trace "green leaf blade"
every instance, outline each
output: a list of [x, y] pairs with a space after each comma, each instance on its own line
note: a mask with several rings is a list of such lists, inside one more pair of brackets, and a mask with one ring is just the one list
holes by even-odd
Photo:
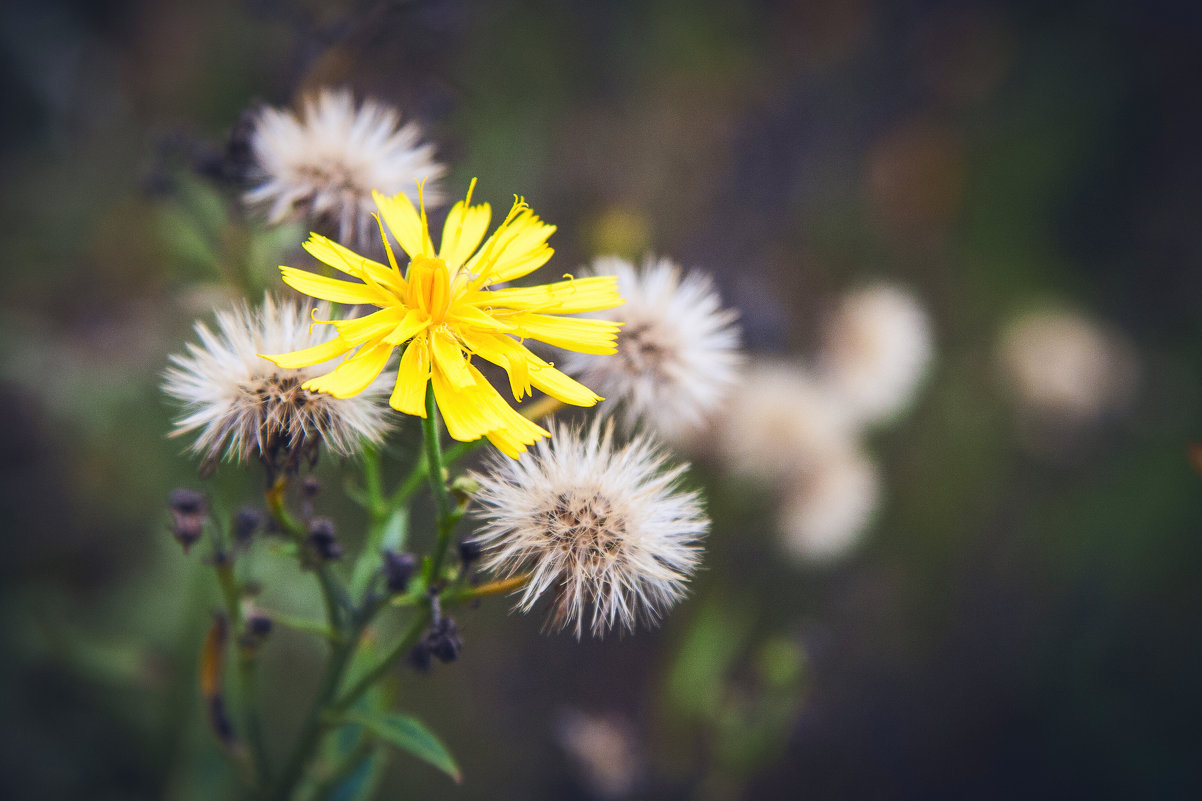
[[345, 714], [343, 719], [347, 722], [360, 724], [373, 734], [396, 747], [424, 761], [448, 775], [457, 783], [462, 783], [462, 773], [454, 758], [438, 738], [418, 720], [410, 716], [394, 713], [378, 713], [356, 710]]

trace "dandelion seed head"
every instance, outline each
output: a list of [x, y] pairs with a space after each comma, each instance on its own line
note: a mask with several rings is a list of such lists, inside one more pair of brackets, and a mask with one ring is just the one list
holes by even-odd
[[622, 407], [622, 421], [629, 430], [639, 421], [664, 439], [678, 444], [700, 431], [736, 386], [741, 362], [740, 335], [735, 312], [723, 307], [710, 276], [696, 271], [683, 274], [679, 266], [668, 259], [647, 257], [641, 269], [618, 257], [600, 257], [592, 263], [590, 273], [617, 276], [619, 291], [627, 303], [604, 314], [605, 318], [622, 323], [616, 355], [601, 358], [584, 354], [571, 354], [565, 362], [565, 371], [580, 376], [582, 381]]
[[842, 300], [826, 327], [819, 369], [822, 379], [840, 397], [850, 413], [862, 423], [883, 422], [898, 415], [910, 405], [932, 359], [933, 347], [928, 315], [915, 296], [907, 290], [887, 284], [877, 284], [851, 293]]
[[[217, 313], [214, 328], [199, 320], [194, 327], [199, 342], [187, 344], [186, 353], [172, 355], [162, 383], [163, 392], [180, 404], [182, 411], [170, 436], [196, 435], [189, 449], [202, 456], [202, 472], [210, 472], [221, 458], [238, 463], [259, 459], [271, 469], [296, 471], [305, 460], [314, 460], [321, 442], [338, 455], [348, 455], [358, 450], [363, 442], [380, 442], [389, 427], [386, 384], [375, 385], [360, 396], [343, 399], [305, 389], [302, 384], [329, 365], [284, 370], [259, 356], [259, 352], [307, 348], [325, 343], [335, 333], [327, 327], [312, 325], [309, 308], [291, 301], [279, 301], [268, 295], [261, 306], [253, 310], [244, 302]], [[328, 318], [330, 309], [322, 303], [315, 313]]]
[[881, 487], [879, 472], [873, 460], [858, 448], [848, 447], [831, 453], [799, 475], [783, 502], [778, 515], [783, 547], [788, 554], [801, 561], [816, 562], [832, 562], [849, 553], [860, 543], [870, 524], [878, 504]]
[[402, 125], [398, 110], [369, 99], [358, 104], [348, 89], [326, 89], [302, 101], [300, 112], [264, 107], [256, 114], [251, 141], [257, 185], [243, 196], [248, 206], [264, 208], [271, 224], [303, 219], [320, 226], [333, 226], [340, 240], [364, 246], [374, 235], [372, 190], [392, 195], [403, 191], [416, 200], [416, 183], [423, 180], [427, 205], [437, 206], [443, 198], [436, 181], [446, 173], [445, 166], [434, 160], [434, 145], [422, 142], [422, 130], [414, 121]]
[[758, 359], [749, 363], [743, 374], [738, 395], [727, 405], [717, 426], [718, 436], [715, 441], [720, 456], [734, 472], [762, 482], [775, 484], [786, 480], [843, 447], [854, 438], [856, 430], [845, 404], [803, 365], [782, 360]]
[[612, 422], [598, 419], [585, 431], [558, 425], [551, 441], [539, 441], [536, 451], [514, 461], [494, 459], [488, 472], [472, 475], [480, 484], [478, 515], [484, 523], [476, 538], [484, 549], [483, 567], [507, 577], [528, 571], [532, 574], [516, 606], [527, 612], [548, 591], [553, 598], [549, 626], [560, 628], [573, 627], [579, 639], [586, 625], [595, 637], [615, 628], [632, 631], [638, 622], [655, 624], [666, 609], [685, 595], [685, 585], [700, 561], [700, 541], [710, 526], [697, 493], [680, 489], [679, 480], [687, 465], [666, 468], [664, 455], [648, 438], [640, 436], [622, 447], [614, 444]]
[[1137, 365], [1134, 350], [1125, 339], [1079, 313], [1064, 309], [1046, 309], [1022, 315], [1011, 323], [1003, 333], [999, 349], [999, 358], [1007, 379], [1026, 410], [1032, 414], [1068, 424], [1085, 423], [1125, 406], [1132, 396], [1136, 382]]

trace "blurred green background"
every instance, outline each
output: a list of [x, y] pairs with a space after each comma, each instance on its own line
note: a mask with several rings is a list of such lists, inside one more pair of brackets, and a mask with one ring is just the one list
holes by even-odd
[[[209, 178], [233, 123], [254, 99], [287, 106], [304, 90], [343, 82], [419, 118], [451, 168], [450, 195], [479, 175], [479, 195], [502, 207], [517, 192], [560, 229], [553, 239], [562, 273], [600, 253], [653, 251], [712, 272], [757, 353], [809, 354], [824, 304], [860, 280], [882, 276], [910, 286], [930, 307], [938, 360], [912, 415], [875, 437], [887, 494], [864, 548], [837, 565], [805, 568], [780, 560], [762, 496], [702, 463], [693, 480], [706, 485], [715, 526], [693, 594], [658, 630], [578, 644], [493, 601], [458, 617], [466, 645], [460, 662], [405, 679], [401, 701], [438, 731], [466, 770], [462, 786], [398, 755], [380, 797], [593, 799], [607, 793], [568, 757], [562, 720], [578, 711], [622, 721], [637, 768], [629, 798], [1196, 798], [1200, 796], [1202, 480], [1187, 460], [1188, 443], [1200, 436], [1198, 366], [1202, 361], [1202, 118], [1198, 113], [1202, 11], [1190, 3], [892, 2], [405, 2], [385, 3], [15, 0], [0, 11], [4, 244], [0, 356], [0, 513], [7, 537], [0, 569], [0, 795], [9, 798], [230, 798], [231, 776], [204, 726], [194, 676], [201, 638], [218, 599], [200, 555], [184, 558], [166, 531], [168, 490], [201, 484], [178, 442], [165, 440], [172, 412], [156, 388], [167, 357], [189, 339], [192, 321], [229, 295], [221, 282], [244, 267], [264, 287], [300, 229], [269, 236], [243, 215], [233, 190]], [[1048, 300], [1084, 310], [1126, 333], [1139, 353], [1141, 382], [1134, 406], [1052, 451], [1024, 448], [994, 356], [1000, 329], [1016, 312]], [[283, 629], [267, 645], [265, 693], [282, 751], [317, 678], [319, 647]], [[211, 487], [227, 510], [256, 501], [259, 475], [224, 467]], [[327, 511], [353, 523], [336, 463], [325, 461]], [[280, 598], [312, 600], [311, 577], [289, 574], [297, 586], [274, 588]]]

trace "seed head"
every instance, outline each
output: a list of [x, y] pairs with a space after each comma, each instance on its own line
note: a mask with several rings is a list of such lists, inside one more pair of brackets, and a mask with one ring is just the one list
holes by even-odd
[[526, 612], [549, 590], [553, 598], [550, 625], [557, 628], [573, 627], [579, 639], [586, 624], [596, 637], [615, 627], [632, 631], [639, 620], [652, 624], [685, 593], [685, 584], [699, 563], [700, 541], [710, 526], [697, 493], [678, 488], [686, 464], [667, 469], [660, 450], [643, 436], [620, 448], [614, 445], [612, 423], [598, 420], [586, 431], [558, 426], [551, 444], [540, 442], [536, 452], [511, 463], [495, 458], [489, 472], [474, 476], [480, 484], [478, 516], [486, 522], [475, 538], [484, 550], [483, 567], [508, 577], [528, 570], [532, 574], [517, 605]]
[[622, 404], [623, 421], [629, 429], [639, 421], [664, 438], [676, 443], [703, 428], [709, 417], [722, 403], [738, 381], [738, 368], [741, 362], [740, 335], [734, 310], [724, 308], [710, 277], [697, 271], [682, 275], [680, 267], [668, 259], [646, 258], [641, 269], [618, 257], [597, 258], [590, 269], [591, 273], [617, 275], [619, 291], [627, 303], [596, 316], [622, 323], [616, 355], [601, 357], [585, 354], [569, 354], [565, 362], [566, 369], [604, 396]]
[[[217, 313], [215, 330], [202, 321], [194, 326], [200, 342], [188, 344], [186, 354], [174, 354], [163, 381], [163, 391], [181, 405], [183, 411], [171, 433], [172, 437], [197, 432], [190, 449], [202, 455], [202, 474], [210, 474], [220, 459], [239, 462], [260, 459], [271, 472], [297, 472], [303, 463], [315, 461], [321, 443], [342, 456], [357, 451], [363, 442], [380, 442], [388, 428], [387, 385], [384, 381], [353, 398], [338, 398], [301, 387], [308, 378], [327, 369], [325, 364], [296, 369], [283, 369], [260, 357], [259, 352], [300, 349], [325, 343], [335, 335], [327, 326], [311, 326], [308, 309], [292, 301], [276, 301], [268, 295], [260, 308], [252, 310], [244, 304]], [[329, 308], [318, 307], [317, 314], [328, 317]]]

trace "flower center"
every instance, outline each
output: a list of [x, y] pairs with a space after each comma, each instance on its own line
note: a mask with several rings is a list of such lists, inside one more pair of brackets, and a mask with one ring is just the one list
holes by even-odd
[[408, 290], [405, 301], [409, 308], [416, 309], [428, 316], [433, 323], [439, 324], [444, 321], [451, 304], [449, 272], [445, 262], [441, 259], [419, 255], [412, 260], [407, 274]]

